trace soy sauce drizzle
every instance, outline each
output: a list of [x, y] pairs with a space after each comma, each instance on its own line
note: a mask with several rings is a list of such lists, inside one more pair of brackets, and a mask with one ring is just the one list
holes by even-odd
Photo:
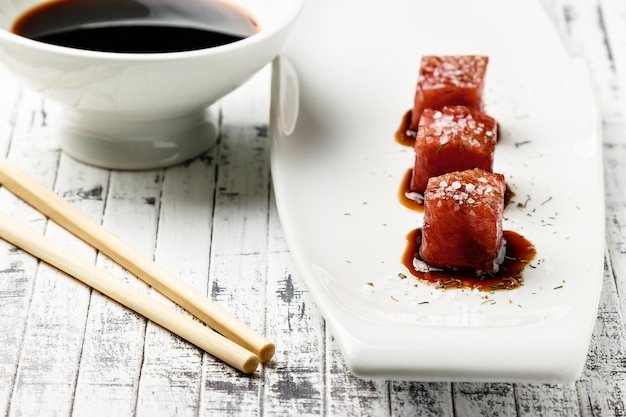
[[[421, 199], [417, 198], [418, 193], [414, 193], [410, 188], [411, 180], [413, 173], [413, 169], [409, 169], [404, 175], [398, 193], [398, 198], [401, 204], [407, 208], [414, 211], [419, 212], [424, 212], [423, 198]], [[411, 198], [410, 195], [415, 195], [415, 198]]]
[[[533, 266], [529, 263], [534, 259], [536, 252], [534, 245], [521, 235], [513, 231], [504, 230], [503, 235], [507, 243], [505, 259], [501, 265], [498, 272], [493, 274], [478, 273], [474, 270], [462, 270], [454, 269], [439, 271], [422, 272], [417, 270], [414, 265], [414, 260], [420, 260], [419, 251], [421, 244], [421, 227], [410, 232], [407, 236], [407, 246], [402, 257], [402, 263], [412, 275], [418, 279], [433, 283], [442, 288], [469, 288], [483, 291], [508, 290], [520, 287], [523, 283], [522, 271], [528, 266]], [[413, 171], [411, 167], [404, 175], [398, 193], [398, 198], [401, 204], [411, 210], [418, 212], [424, 212], [423, 199], [419, 199], [411, 189], [411, 182]], [[402, 146], [414, 147], [415, 143], [416, 131], [410, 128], [412, 114], [412, 110], [408, 110], [404, 115], [399, 126], [394, 135], [395, 141]], [[507, 184], [504, 199], [504, 208], [510, 204], [515, 194]]]
[[409, 147], [413, 147], [415, 142], [415, 134], [416, 132], [410, 129], [410, 125], [412, 116], [412, 110], [408, 110], [404, 115], [402, 119], [401, 123], [398, 129], [395, 133], [395, 141], [401, 145]]
[[523, 284], [522, 272], [535, 257], [536, 251], [533, 245], [521, 235], [512, 231], [504, 231], [504, 237], [507, 242], [505, 259], [497, 273], [491, 274], [478, 273], [473, 270], [449, 270], [425, 272], [418, 271], [414, 266], [414, 259], [421, 260], [419, 253], [419, 248], [421, 244], [421, 227], [410, 232], [407, 236], [407, 246], [402, 258], [402, 263], [413, 276], [419, 279], [436, 284], [440, 288], [463, 288], [476, 289], [484, 291], [507, 290], [517, 288]]

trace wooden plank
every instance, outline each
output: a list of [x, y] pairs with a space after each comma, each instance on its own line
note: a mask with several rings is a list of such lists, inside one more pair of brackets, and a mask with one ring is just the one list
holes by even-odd
[[[0, 240], [0, 414], [5, 416], [8, 412], [8, 406], [17, 369], [17, 361], [19, 354], [36, 272], [37, 262], [31, 257], [17, 250], [7, 243]], [[17, 110], [20, 106], [20, 91], [15, 80], [8, 75], [4, 68], [0, 67], [0, 129], [0, 156], [5, 157], [10, 145], [17, 115]], [[4, 210], [19, 211], [20, 203], [4, 189], [0, 188], [0, 208]]]
[[626, 221], [626, 191], [623, 183], [626, 176], [626, 124], [605, 127], [605, 144], [604, 149], [606, 221], [608, 262], [606, 266], [604, 287], [596, 327], [590, 351], [590, 355], [580, 387], [582, 404], [586, 415], [599, 415], [603, 412], [612, 415], [626, 415], [623, 394], [626, 390], [624, 386], [625, 341], [624, 326], [624, 310], [626, 306], [623, 294], [626, 292]]
[[281, 416], [287, 414], [302, 416], [312, 416], [325, 415], [326, 382], [325, 371], [325, 325], [320, 313], [304, 283], [297, 274], [283, 234], [275, 204], [273, 197], [271, 203], [269, 230], [267, 300], [267, 336], [276, 343], [276, 355], [266, 368], [263, 398], [263, 416]]
[[[85, 337], [72, 414], [96, 416], [101, 415], [132, 416], [135, 412], [139, 377], [142, 364], [146, 323], [145, 319], [94, 291], [90, 301], [88, 320], [85, 327]], [[157, 226], [159, 198], [161, 191], [161, 175], [155, 171], [111, 173], [103, 221], [104, 226], [148, 256], [152, 258]], [[96, 262], [98, 266], [139, 289], [149, 291], [146, 285], [101, 254]]]
[[577, 0], [562, 0], [554, 2], [558, 10], [554, 14], [560, 18], [560, 26], [567, 43], [573, 54], [581, 57], [587, 62], [593, 81], [602, 115], [604, 121], [610, 123], [616, 123], [623, 119], [626, 114], [624, 110], [624, 100], [623, 87], [620, 87], [617, 73], [615, 72], [614, 49], [607, 37], [606, 26], [604, 21], [606, 14], [602, 9], [598, 0], [591, 1]]
[[566, 417], [577, 416], [581, 415], [575, 384], [524, 384], [515, 387], [515, 392], [519, 417], [533, 417], [537, 416]]
[[455, 416], [472, 417], [477, 417], [489, 415], [504, 417], [517, 415], [514, 394], [514, 389], [513, 384], [499, 383], [457, 383], [453, 385], [453, 391]]
[[626, 117], [626, 24], [626, 3], [621, 0], [600, 0], [602, 11], [602, 20], [607, 36], [607, 42], [610, 49], [618, 82], [616, 89], [619, 95], [619, 100], [617, 110], [621, 116], [620, 120], [623, 122]]
[[626, 416], [626, 405], [624, 395], [626, 391], [626, 333], [624, 327], [624, 321], [623, 310], [620, 306], [615, 281], [614, 271], [611, 264], [606, 264], [605, 269], [604, 282], [597, 320], [587, 362], [581, 380], [577, 383], [583, 416], [602, 416], [606, 415], [619, 416]]
[[[202, 157], [183, 165], [165, 170], [155, 259], [161, 265], [184, 280], [201, 293], [208, 294], [208, 276], [211, 241], [213, 199], [215, 188], [215, 147]], [[147, 328], [144, 355], [139, 386], [136, 416], [195, 416], [199, 413], [203, 355], [200, 350], [150, 323]], [[153, 290], [152, 295], [169, 304], [173, 304]]]
[[[269, 194], [268, 184], [269, 178], [268, 144], [267, 137], [268, 73], [264, 71], [221, 101], [223, 112], [222, 128], [217, 157], [217, 177], [209, 278], [210, 297], [245, 323], [261, 333], [265, 333], [265, 288], [267, 276], [267, 226]], [[206, 355], [203, 370], [206, 378], [203, 382], [200, 414], [204, 416], [256, 415], [259, 409], [263, 369], [259, 369], [253, 376], [244, 377], [237, 371]]]
[[344, 361], [332, 333], [327, 332], [326, 348], [327, 374], [327, 415], [333, 416], [389, 415], [390, 410], [390, 382], [384, 381], [365, 380], [357, 378], [351, 374]]
[[[626, 291], [626, 191], [623, 184], [626, 173], [626, 144], [607, 144], [604, 148], [606, 219], [606, 225], [608, 249], [615, 274], [617, 289], [621, 295], [620, 300], [622, 309], [626, 308], [623, 295]], [[620, 129], [615, 129], [611, 133], [620, 136], [626, 135], [626, 125]]]
[[[89, 300], [89, 288], [45, 265], [39, 265], [33, 286], [27, 321], [23, 334], [13, 389], [7, 415], [63, 415], [68, 413], [71, 406], [77, 364], [80, 356], [84, 326]], [[52, 105], [46, 106], [36, 94], [26, 92], [23, 98], [12, 141], [9, 159], [48, 187], [53, 188], [59, 161], [59, 152], [48, 125], [48, 117], [57, 109]], [[95, 256], [93, 250], [52, 223], [47, 223], [41, 214], [19, 201], [11, 210], [13, 214], [40, 231], [45, 230], [46, 236], [61, 245], [71, 249], [79, 256], [89, 259]]]
[[392, 416], [397, 417], [409, 417], [418, 415], [422, 416], [437, 416], [439, 417], [454, 416], [454, 407], [451, 383], [438, 383], [404, 382], [399, 381], [392, 383], [391, 387], [392, 393]]
[[[0, 330], [0, 413], [8, 416], [8, 409], [17, 373], [17, 366], [20, 353], [22, 349], [22, 342], [32, 295], [37, 267], [37, 261], [28, 255], [16, 249], [4, 241], [0, 241]], [[0, 197], [0, 205], [4, 208], [10, 204], [4, 192]]]

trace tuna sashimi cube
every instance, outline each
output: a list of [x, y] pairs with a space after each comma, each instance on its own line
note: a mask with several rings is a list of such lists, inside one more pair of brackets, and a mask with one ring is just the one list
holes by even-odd
[[482, 98], [484, 87], [484, 83], [489, 57], [478, 55], [450, 55], [448, 56], [422, 56], [415, 95], [410, 128], [416, 130], [423, 110], [427, 108], [439, 109], [448, 105], [464, 105], [477, 110], [482, 109]]
[[425, 193], [424, 208], [424, 222], [419, 256], [431, 267], [447, 269], [475, 270], [479, 273], [494, 273], [498, 271], [500, 263], [504, 260], [505, 244], [503, 237], [503, 224], [504, 198], [506, 186], [504, 175], [479, 169], [474, 169], [444, 174], [430, 179]]
[[489, 171], [493, 169], [494, 154], [497, 142], [497, 123], [495, 119], [482, 112], [463, 106], [449, 106], [439, 110], [425, 109], [417, 130], [414, 147], [415, 151], [415, 160], [410, 190], [420, 193], [424, 192], [429, 178], [449, 172], [475, 168], [479, 168]]

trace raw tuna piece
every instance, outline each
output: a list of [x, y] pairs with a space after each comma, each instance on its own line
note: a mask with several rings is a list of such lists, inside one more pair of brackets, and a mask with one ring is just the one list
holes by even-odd
[[482, 112], [463, 106], [449, 106], [439, 110], [425, 109], [421, 118], [416, 135], [414, 147], [415, 151], [415, 160], [412, 179], [410, 186], [411, 190], [423, 194], [429, 178], [449, 172], [475, 168], [480, 168], [492, 172], [495, 148], [497, 143], [497, 124], [496, 120]]
[[451, 105], [464, 105], [477, 110], [481, 110], [485, 76], [489, 57], [477, 55], [454, 55], [450, 56], [422, 56], [415, 96], [410, 129], [416, 130], [423, 110], [427, 108], [440, 109], [444, 106]]
[[473, 169], [444, 174], [430, 179], [425, 193], [424, 210], [424, 223], [422, 231], [422, 240], [418, 255], [431, 267], [446, 269], [474, 269], [478, 274], [498, 272], [499, 264], [504, 260], [505, 248], [502, 220], [504, 207], [505, 179], [503, 175], [479, 169]]

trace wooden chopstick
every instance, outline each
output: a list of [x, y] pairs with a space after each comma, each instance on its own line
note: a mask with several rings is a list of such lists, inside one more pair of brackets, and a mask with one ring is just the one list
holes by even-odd
[[148, 295], [132, 287], [123, 281], [115, 278], [92, 264], [77, 257], [69, 251], [51, 242], [43, 236], [4, 213], [0, 212], [0, 236], [9, 242], [104, 294], [114, 300], [178, 335], [216, 357], [245, 373], [252, 373], [257, 368], [259, 361], [255, 354], [219, 334], [190, 317], [179, 312]]
[[5, 158], [0, 158], [0, 184], [55, 222], [106, 255], [190, 313], [227, 338], [256, 354], [262, 363], [271, 359], [275, 351], [274, 344], [201, 294], [192, 287], [101, 226], [75, 207], [39, 183], [11, 164]]

